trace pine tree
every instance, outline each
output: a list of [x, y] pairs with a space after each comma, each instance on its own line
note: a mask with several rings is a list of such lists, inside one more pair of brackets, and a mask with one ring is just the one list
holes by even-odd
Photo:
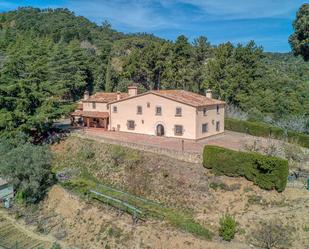
[[109, 59], [107, 66], [105, 78], [105, 91], [110, 92], [114, 91], [113, 90], [112, 77], [112, 69], [111, 62]]
[[61, 115], [64, 111], [64, 107], [56, 96], [56, 92], [48, 78], [49, 72], [48, 60], [52, 45], [51, 41], [47, 39], [40, 40], [29, 34], [28, 38], [22, 37], [17, 39], [16, 44], [7, 51], [8, 55], [1, 71], [0, 86], [0, 120], [0, 130], [4, 131], [8, 134], [13, 132], [14, 133], [21, 131], [37, 137], [49, 129], [53, 120]]

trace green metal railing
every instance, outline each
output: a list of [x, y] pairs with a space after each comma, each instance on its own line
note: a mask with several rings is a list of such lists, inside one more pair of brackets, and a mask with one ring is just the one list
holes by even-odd
[[[104, 194], [98, 192], [93, 190], [88, 191], [95, 196], [94, 198], [98, 199], [114, 207], [116, 207], [124, 211], [133, 215], [133, 219], [139, 219], [144, 216], [144, 214], [141, 210], [130, 204], [126, 202]], [[102, 199], [103, 197], [103, 201]]]

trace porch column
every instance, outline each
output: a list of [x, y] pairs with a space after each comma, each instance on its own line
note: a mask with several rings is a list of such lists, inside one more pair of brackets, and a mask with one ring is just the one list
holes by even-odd
[[105, 130], [107, 130], [107, 119], [105, 117], [103, 120], [103, 125]]
[[87, 117], [86, 119], [87, 121], [86, 120], [87, 124], [87, 128], [91, 127], [90, 126], [90, 118]]

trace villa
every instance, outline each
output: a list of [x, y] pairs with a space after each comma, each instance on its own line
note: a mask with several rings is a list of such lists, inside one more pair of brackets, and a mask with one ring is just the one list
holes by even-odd
[[117, 131], [135, 133], [159, 136], [173, 137], [197, 140], [224, 132], [224, 114], [225, 102], [212, 98], [212, 94], [211, 90], [206, 90], [206, 96], [183, 90], [152, 90], [138, 95], [137, 86], [130, 86], [127, 93], [112, 93], [100, 92], [90, 96], [87, 91], [77, 110], [71, 114], [73, 124], [77, 124], [88, 127], [95, 127], [110, 131]]

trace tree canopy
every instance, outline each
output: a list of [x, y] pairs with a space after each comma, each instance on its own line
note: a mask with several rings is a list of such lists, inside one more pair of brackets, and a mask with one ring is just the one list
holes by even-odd
[[3, 177], [12, 183], [17, 193], [17, 198], [27, 203], [35, 203], [41, 200], [44, 196], [47, 190], [52, 184], [54, 181], [54, 177], [51, 171], [51, 161], [52, 157], [50, 152], [46, 146], [37, 146], [24, 141], [25, 140], [8, 140], [0, 139], [0, 176]]
[[300, 55], [304, 58], [305, 62], [309, 60], [309, 4], [303, 4], [300, 8], [298, 12], [297, 11], [296, 19], [293, 23], [294, 33], [290, 36], [289, 41], [290, 44], [295, 55]]

